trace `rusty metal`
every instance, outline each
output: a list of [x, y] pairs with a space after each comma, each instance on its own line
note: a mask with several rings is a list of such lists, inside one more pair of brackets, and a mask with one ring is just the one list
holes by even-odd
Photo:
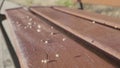
[[120, 45], [119, 41], [120, 37], [120, 31], [114, 29], [98, 24], [95, 23], [95, 21], [92, 21], [81, 18], [75, 17], [77, 16], [73, 16], [69, 14], [68, 14], [58, 11], [55, 10], [51, 8], [31, 8], [32, 11], [41, 16], [47, 19], [53, 23], [66, 30], [70, 32], [80, 38], [81, 38], [90, 43], [94, 45], [92, 46], [94, 46], [117, 58], [120, 60], [120, 53], [119, 46], [120, 48], [119, 44]]
[[[112, 62], [113, 59], [109, 60], [111, 59], [108, 60], [108, 56], [106, 56], [101, 52], [96, 52], [97, 50], [93, 48], [89, 47], [93, 45], [89, 44], [85, 44], [88, 42], [84, 43], [82, 40], [72, 37], [71, 38], [71, 34], [64, 32], [64, 30], [52, 24], [53, 23], [54, 23], [67, 30], [73, 33], [74, 34], [75, 33], [79, 34], [80, 37], [93, 44], [96, 45], [96, 42], [99, 42], [103, 44], [102, 46], [106, 48], [105, 50], [112, 47], [112, 43], [113, 44], [117, 43], [115, 44], [119, 45], [120, 44], [116, 42], [118, 41], [120, 36], [118, 35], [120, 32], [107, 27], [101, 26], [103, 25], [94, 24], [89, 21], [81, 19], [77, 17], [63, 13], [47, 7], [48, 8], [34, 8], [36, 7], [30, 9], [39, 15], [44, 17], [48, 20], [46, 20], [40, 17], [36, 16], [30, 12], [21, 8], [6, 10], [8, 19], [10, 19], [10, 22], [8, 23], [11, 28], [5, 28], [7, 29], [11, 29], [12, 34], [13, 35], [9, 37], [13, 40], [10, 40], [14, 43], [13, 45], [18, 57], [22, 68], [114, 68], [119, 67], [113, 63], [115, 62]], [[112, 51], [112, 53], [117, 50], [116, 45], [110, 52]], [[107, 43], [105, 38], [109, 38], [107, 41], [111, 41]], [[118, 54], [117, 58], [118, 58], [119, 54], [118, 53], [120, 51], [117, 51], [117, 55]], [[108, 36], [113, 36], [113, 38], [112, 39]], [[114, 43], [110, 40], [114, 40], [115, 42], [115, 43]], [[111, 35], [107, 34], [111, 32], [112, 32]], [[104, 38], [102, 38], [106, 36], [108, 37]], [[115, 38], [113, 35], [116, 35]], [[116, 38], [117, 35], [118, 38]], [[105, 31], [105, 36], [104, 34]]]

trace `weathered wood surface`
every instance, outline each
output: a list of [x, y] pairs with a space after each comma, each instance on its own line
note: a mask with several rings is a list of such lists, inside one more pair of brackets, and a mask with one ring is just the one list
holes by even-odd
[[111, 16], [102, 15], [95, 13], [85, 11], [77, 9], [73, 9], [62, 7], [53, 7], [53, 8], [62, 12], [64, 12], [70, 14], [74, 16], [79, 16], [77, 17], [83, 18], [88, 20], [93, 21], [96, 23], [98, 23], [109, 26], [113, 28], [114, 28], [118, 29], [116, 28], [120, 29], [120, 19], [119, 18], [109, 17]]
[[32, 11], [41, 16], [47, 19], [53, 23], [66, 30], [70, 32], [80, 38], [81, 38], [90, 43], [94, 45], [92, 46], [94, 46], [100, 49], [113, 56], [120, 60], [120, 49], [119, 51], [120, 45], [120, 41], [119, 43], [120, 37], [120, 31], [106, 26], [99, 24], [95, 23], [95, 21], [88, 20], [83, 18], [79, 18], [75, 16], [73, 16], [70, 14], [65, 13], [60, 11], [57, 11], [53, 9], [48, 7], [46, 9], [45, 7], [43, 8], [35, 7], [37, 8], [33, 7], [35, 8], [31, 8]]
[[[14, 48], [16, 52], [20, 62], [22, 68], [60, 68], [82, 68], [80, 67], [89, 68], [87, 67], [92, 68], [114, 68], [119, 67], [110, 62], [112, 60], [108, 60], [107, 57], [98, 52], [97, 55], [95, 52], [97, 51], [94, 49], [88, 48], [89, 46], [87, 48], [83, 46], [89, 45], [91, 44], [86, 44], [82, 41], [80, 39], [75, 39], [75, 37], [70, 37], [71, 35], [69, 37], [69, 32], [68, 35], [65, 31], [63, 34], [63, 30], [60, 29], [46, 20], [42, 18], [37, 17], [33, 14], [21, 8], [17, 8], [15, 9], [11, 9], [7, 10], [8, 18], [10, 19], [10, 23], [6, 23], [9, 24], [9, 28], [4, 24], [5, 29], [9, 29], [12, 31], [8, 33]], [[68, 16], [67, 18], [69, 18]], [[68, 21], [67, 19], [66, 21]], [[78, 40], [78, 42], [76, 41]], [[14, 14], [15, 13], [17, 14]], [[54, 16], [54, 13], [53, 14]], [[64, 20], [65, 22], [65, 19]], [[91, 51], [92, 50], [94, 51]]]

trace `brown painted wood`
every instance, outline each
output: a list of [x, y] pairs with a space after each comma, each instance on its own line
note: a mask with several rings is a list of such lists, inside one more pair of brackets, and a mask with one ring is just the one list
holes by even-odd
[[114, 18], [109, 16], [97, 14], [97, 13], [88, 12], [83, 10], [73, 9], [62, 7], [53, 7], [53, 8], [62, 12], [64, 12], [70, 14], [74, 16], [79, 16], [77, 17], [83, 18], [88, 20], [93, 21], [96, 23], [98, 23], [112, 27], [116, 29], [120, 29], [120, 19], [118, 18]]
[[51, 8], [41, 8], [35, 7], [37, 8], [31, 8], [32, 11], [41, 16], [47, 19], [53, 23], [66, 30], [80, 38], [81, 38], [90, 43], [94, 45], [92, 46], [94, 46], [104, 51], [117, 58], [120, 60], [120, 49], [119, 51], [120, 44], [119, 39], [120, 41], [120, 31], [118, 30], [114, 30], [116, 29], [111, 28], [98, 24], [97, 24], [92, 21], [87, 20], [82, 18], [79, 18], [75, 16], [68, 14], [67, 14], [63, 12], [59, 12]]
[[[11, 29], [11, 32], [9, 37], [11, 40], [15, 49], [20, 62], [22, 68], [89, 68], [87, 67], [92, 68], [114, 68], [118, 67], [114, 65], [110, 62], [108, 62], [107, 57], [103, 56], [105, 55], [100, 56], [101, 53], [98, 55], [93, 52], [90, 50], [82, 46], [86, 46], [88, 44], [83, 44], [82, 40], [81, 42], [80, 40], [79, 43], [65, 34], [62, 33], [63, 30], [59, 30], [59, 31], [49, 22], [44, 22], [47, 21], [40, 18], [39, 18], [27, 11], [21, 8], [17, 8], [19, 9], [15, 9], [7, 10], [7, 14], [9, 19], [10, 19], [11, 23], [8, 23], [10, 27], [5, 29]], [[41, 60], [48, 60], [48, 62], [46, 63]], [[54, 15], [53, 13], [52, 15]], [[5, 24], [4, 26], [6, 26]], [[94, 50], [93, 48], [92, 50]]]

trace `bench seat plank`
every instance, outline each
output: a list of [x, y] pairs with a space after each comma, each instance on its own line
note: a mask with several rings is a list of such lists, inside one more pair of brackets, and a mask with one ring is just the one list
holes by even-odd
[[66, 30], [80, 38], [81, 38], [90, 43], [94, 45], [92, 46], [94, 46], [111, 55], [115, 57], [120, 60], [120, 40], [119, 42], [120, 38], [120, 31], [115, 29], [111, 28], [98, 24], [94, 23], [89, 20], [83, 19], [84, 18], [79, 18], [70, 14], [65, 13], [60, 11], [55, 11], [57, 10], [47, 7], [49, 8], [43, 8], [35, 7], [30, 9], [32, 10], [30, 11], [36, 12], [34, 13], [38, 14], [43, 17], [47, 19], [53, 23]]
[[111, 27], [120, 29], [120, 19], [111, 17], [110, 16], [102, 15], [95, 13], [84, 11], [85, 10], [72, 9], [64, 7], [53, 7], [53, 8], [62, 12], [64, 12], [72, 15], [77, 16], [81, 18], [87, 19], [91, 21], [96, 21], [94, 22], [99, 23], [105, 25], [111, 26]]

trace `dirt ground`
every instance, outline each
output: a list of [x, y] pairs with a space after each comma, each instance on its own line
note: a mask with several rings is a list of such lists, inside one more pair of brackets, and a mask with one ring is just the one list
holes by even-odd
[[[3, 33], [2, 33], [2, 30], [0, 25], [0, 68], [15, 68], [11, 55], [8, 49], [8, 45], [6, 43], [5, 39], [4, 40]], [[1, 14], [5, 14], [5, 9], [10, 9], [10, 8], [20, 7], [18, 5], [14, 4], [12, 2], [6, 1], [5, 2], [2, 8], [2, 10], [1, 10]], [[4, 21], [2, 23], [7, 23], [7, 20]], [[2, 0], [0, 0], [0, 4]], [[1, 22], [0, 22], [1, 23]]]

